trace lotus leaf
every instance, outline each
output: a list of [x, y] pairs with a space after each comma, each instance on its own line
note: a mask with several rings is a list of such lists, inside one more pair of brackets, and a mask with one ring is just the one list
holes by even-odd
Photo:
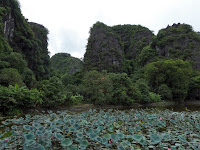
[[57, 134], [56, 132], [55, 137], [60, 140], [64, 138], [64, 136], [62, 134], [58, 133]]
[[1, 121], [2, 124], [5, 125], [9, 125], [9, 123], [5, 121]]
[[143, 136], [142, 135], [134, 134], [132, 137], [135, 141], [140, 142], [142, 140]]
[[95, 140], [97, 136], [98, 135], [94, 133], [90, 133], [89, 136], [92, 140]]
[[120, 125], [118, 123], [114, 122], [114, 127], [116, 128], [120, 128]]
[[115, 142], [119, 141], [118, 140], [118, 136], [117, 135], [112, 133], [111, 135], [111, 139]]
[[119, 133], [117, 134], [118, 138], [124, 139], [122, 138], [124, 138], [124, 134], [123, 133]]
[[30, 125], [25, 125], [22, 127], [26, 130], [30, 130], [31, 125], [30, 127]]
[[36, 144], [32, 147], [34, 147], [34, 150], [45, 150], [44, 146], [43, 146], [40, 144]]
[[78, 150], [78, 145], [72, 145], [68, 147], [67, 150]]
[[178, 136], [178, 137], [180, 141], [180, 142], [184, 143], [188, 143], [188, 141], [184, 138], [182, 136]]
[[63, 139], [61, 142], [62, 147], [64, 148], [71, 145], [73, 142], [70, 138], [65, 138], [67, 139]]
[[25, 134], [24, 137], [26, 141], [33, 141], [35, 138], [36, 137], [32, 134]]
[[37, 135], [40, 136], [42, 135], [42, 132], [38, 130], [38, 132], [37, 130], [35, 134]]
[[34, 123], [33, 126], [36, 128], [38, 128], [42, 126], [38, 123]]
[[117, 150], [125, 150], [125, 148], [121, 145], [120, 144], [117, 148], [119, 149]]
[[162, 137], [155, 134], [153, 134], [150, 136], [153, 142], [151, 144], [155, 145], [156, 144], [160, 143], [162, 139]]
[[32, 115], [28, 114], [24, 116], [28, 119], [32, 117], [30, 116]]
[[13, 130], [17, 128], [16, 124], [15, 126], [14, 124], [12, 127], [11, 125], [11, 129], [13, 129]]
[[109, 134], [105, 134], [103, 137], [108, 140], [111, 139], [111, 135]]
[[44, 127], [41, 126], [41, 127], [37, 129], [42, 132], [45, 130]]
[[89, 145], [90, 143], [86, 140], [88, 139], [83, 139], [80, 143], [81, 148], [86, 149]]

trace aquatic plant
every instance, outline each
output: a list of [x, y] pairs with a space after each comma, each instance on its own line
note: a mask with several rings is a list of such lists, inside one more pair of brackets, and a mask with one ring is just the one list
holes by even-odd
[[78, 113], [67, 111], [60, 111], [54, 112], [50, 111], [36, 115], [27, 115], [24, 117], [2, 120], [0, 126], [0, 149], [17, 149], [22, 148], [25, 150], [34, 149], [38, 150], [53, 149], [65, 149], [69, 150], [88, 149], [118, 149], [122, 150], [129, 149], [159, 149], [174, 150], [179, 149], [196, 150], [200, 149], [199, 143], [200, 141], [200, 115], [198, 111], [191, 112], [193, 111], [174, 112], [167, 109], [163, 111], [150, 108], [152, 109], [140, 109], [138, 110], [132, 109], [128, 111], [112, 110], [113, 109], [105, 110], [100, 110], [92, 109], [86, 112]]

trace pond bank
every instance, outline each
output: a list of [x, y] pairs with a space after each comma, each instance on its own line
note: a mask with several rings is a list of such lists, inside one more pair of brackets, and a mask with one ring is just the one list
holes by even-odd
[[[89, 104], [83, 104], [72, 106], [59, 106], [51, 108], [46, 108], [42, 107], [30, 109], [25, 110], [23, 115], [22, 116], [25, 114], [36, 114], [40, 113], [44, 111], [52, 110], [54, 112], [58, 111], [67, 110], [74, 112], [81, 112], [86, 111], [90, 109], [98, 109], [96, 110], [103, 109], [116, 109], [120, 110], [139, 109], [152, 108], [165, 109], [169, 109], [175, 111], [184, 111], [188, 110], [195, 111], [200, 111], [200, 101], [187, 101], [182, 105], [179, 104], [175, 102], [168, 102], [164, 101], [166, 102], [160, 102], [148, 104], [144, 104], [134, 103], [133, 105], [129, 106], [125, 106], [119, 105], [121, 106], [109, 105], [104, 105], [104, 106]], [[2, 120], [5, 118], [14, 117], [12, 116], [0, 116], [0, 120]]]
[[129, 106], [117, 105], [119, 106], [111, 105], [102, 105], [104, 106], [99, 105], [87, 104], [83, 104], [72, 106], [61, 106], [55, 107], [51, 109], [43, 108], [39, 108], [28, 110], [27, 114], [28, 113], [32, 113], [36, 111], [38, 112], [43, 111], [51, 110], [54, 111], [67, 110], [75, 112], [79, 112], [86, 111], [90, 109], [117, 109], [121, 110], [130, 109], [149, 108], [169, 109], [177, 111], [191, 110], [195, 111], [196, 110], [200, 110], [200, 101], [188, 101], [181, 105], [175, 102], [168, 102], [164, 101], [166, 102], [160, 102], [148, 104], [143, 104], [143, 105], [138, 103], [134, 103], [134, 104]]

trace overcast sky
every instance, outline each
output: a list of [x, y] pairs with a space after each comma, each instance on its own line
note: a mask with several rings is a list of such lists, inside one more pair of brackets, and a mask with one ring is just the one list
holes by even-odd
[[100, 21], [110, 26], [121, 24], [139, 24], [153, 30], [155, 34], [161, 29], [173, 24], [174, 23], [186, 23], [192, 25], [195, 31], [200, 31], [200, 0], [19, 0], [21, 7], [22, 12], [25, 17], [31, 22], [35, 22], [44, 25], [49, 31], [49, 44], [48, 48], [51, 54], [51, 56], [59, 52], [63, 52], [70, 53], [72, 56], [80, 58], [84, 56], [85, 51], [90, 28], [95, 22]]

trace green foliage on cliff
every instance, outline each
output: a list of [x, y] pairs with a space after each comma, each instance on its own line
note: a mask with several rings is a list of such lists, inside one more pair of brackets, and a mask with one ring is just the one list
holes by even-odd
[[106, 70], [109, 72], [122, 72], [122, 64], [124, 57], [123, 50], [122, 46], [120, 42], [120, 37], [116, 34], [112, 28], [100, 22], [96, 22], [90, 30], [90, 37], [89, 37], [85, 55], [84, 56], [84, 70], [97, 70], [99, 71]]
[[50, 62], [51, 60], [51, 67], [52, 71], [61, 75], [63, 75], [67, 73], [68, 74], [72, 74], [76, 73], [76, 72], [81, 70], [83, 68], [83, 64], [81, 60], [77, 58], [70, 56], [70, 54], [64, 53], [58, 53], [51, 57]]
[[172, 26], [168, 26], [167, 28], [160, 30], [158, 34], [153, 43], [154, 46], [156, 46], [159, 52], [159, 55], [170, 58], [179, 58], [184, 60], [188, 60], [192, 62], [193, 62], [193, 66], [199, 70], [200, 70], [200, 65], [199, 67], [200, 59], [199, 61], [200, 55], [200, 48], [199, 50], [200, 44], [200, 35], [196, 32], [194, 32], [191, 26], [186, 24], [173, 24]]
[[[139, 25], [121, 25], [110, 27], [100, 22], [96, 22], [98, 23], [94, 24], [90, 31], [90, 35], [87, 46], [86, 52], [84, 56], [84, 66], [85, 70], [97, 70], [99, 71], [106, 70], [109, 72], [125, 72], [129, 74], [133, 72], [132, 71], [137, 64], [137, 62], [138, 58], [140, 54], [144, 47], [148, 46], [151, 42], [154, 35], [153, 34], [150, 30], [146, 28]], [[137, 59], [137, 60], [133, 61], [136, 57]]]
[[[16, 0], [1, 0], [0, 3], [0, 72], [3, 77], [7, 76], [6, 81], [8, 83], [4, 83], [4, 85], [8, 85], [10, 83], [15, 84], [14, 79], [11, 81], [9, 81], [9, 77], [11, 77], [11, 72], [19, 78], [20, 77], [18, 84], [21, 85], [21, 80], [25, 86], [26, 84], [29, 88], [33, 87], [34, 83], [38, 80], [42, 80], [43, 79], [48, 78], [49, 70], [49, 59], [47, 47], [48, 43], [47, 42], [47, 37], [48, 31], [44, 26], [33, 23], [28, 23], [21, 13], [19, 2]], [[5, 82], [4, 80], [0, 82]], [[7, 71], [4, 70], [7, 68]]]
[[123, 49], [125, 54], [125, 58], [128, 59], [133, 59], [137, 57], [140, 53], [141, 51], [144, 47], [149, 45], [152, 40], [153, 36], [154, 36], [152, 32], [147, 28], [144, 27], [140, 25], [116, 25], [118, 26], [113, 26], [112, 28], [115, 32], [117, 34], [120, 36], [121, 43], [123, 44]]
[[[198, 84], [197, 76], [193, 74], [194, 70], [200, 71], [200, 35], [196, 32], [194, 32], [191, 26], [186, 24], [175, 24], [159, 31], [158, 35], [154, 36], [152, 32], [148, 29], [139, 25], [119, 25], [111, 27], [107, 26], [103, 23], [97, 22], [91, 29], [88, 43], [84, 60], [86, 60], [85, 67], [84, 65], [85, 70], [106, 70], [109, 72], [116, 72], [112, 66], [113, 70], [108, 67], [121, 59], [118, 59], [113, 62], [98, 61], [99, 57], [94, 57], [100, 54], [104, 54], [103, 58], [108, 60], [110, 48], [120, 44], [118, 51], [122, 51], [121, 60], [123, 60], [119, 63], [122, 67], [120, 72], [124, 72], [132, 77], [134, 83], [140, 87], [141, 94], [143, 97], [141, 102], [152, 102], [151, 97], [157, 97], [150, 92], [155, 92], [160, 94], [162, 99], [165, 99], [179, 101], [183, 101], [187, 96], [191, 98], [191, 94], [187, 95], [194, 87], [194, 92], [199, 90], [195, 83], [196, 81]], [[190, 76], [194, 76], [193, 80], [190, 80]], [[113, 40], [113, 36], [115, 36], [116, 41]], [[200, 96], [198, 95], [193, 97], [197, 98]], [[188, 62], [183, 62], [188, 59]], [[108, 32], [111, 34], [104, 34]], [[108, 43], [105, 46], [104, 43]]]

